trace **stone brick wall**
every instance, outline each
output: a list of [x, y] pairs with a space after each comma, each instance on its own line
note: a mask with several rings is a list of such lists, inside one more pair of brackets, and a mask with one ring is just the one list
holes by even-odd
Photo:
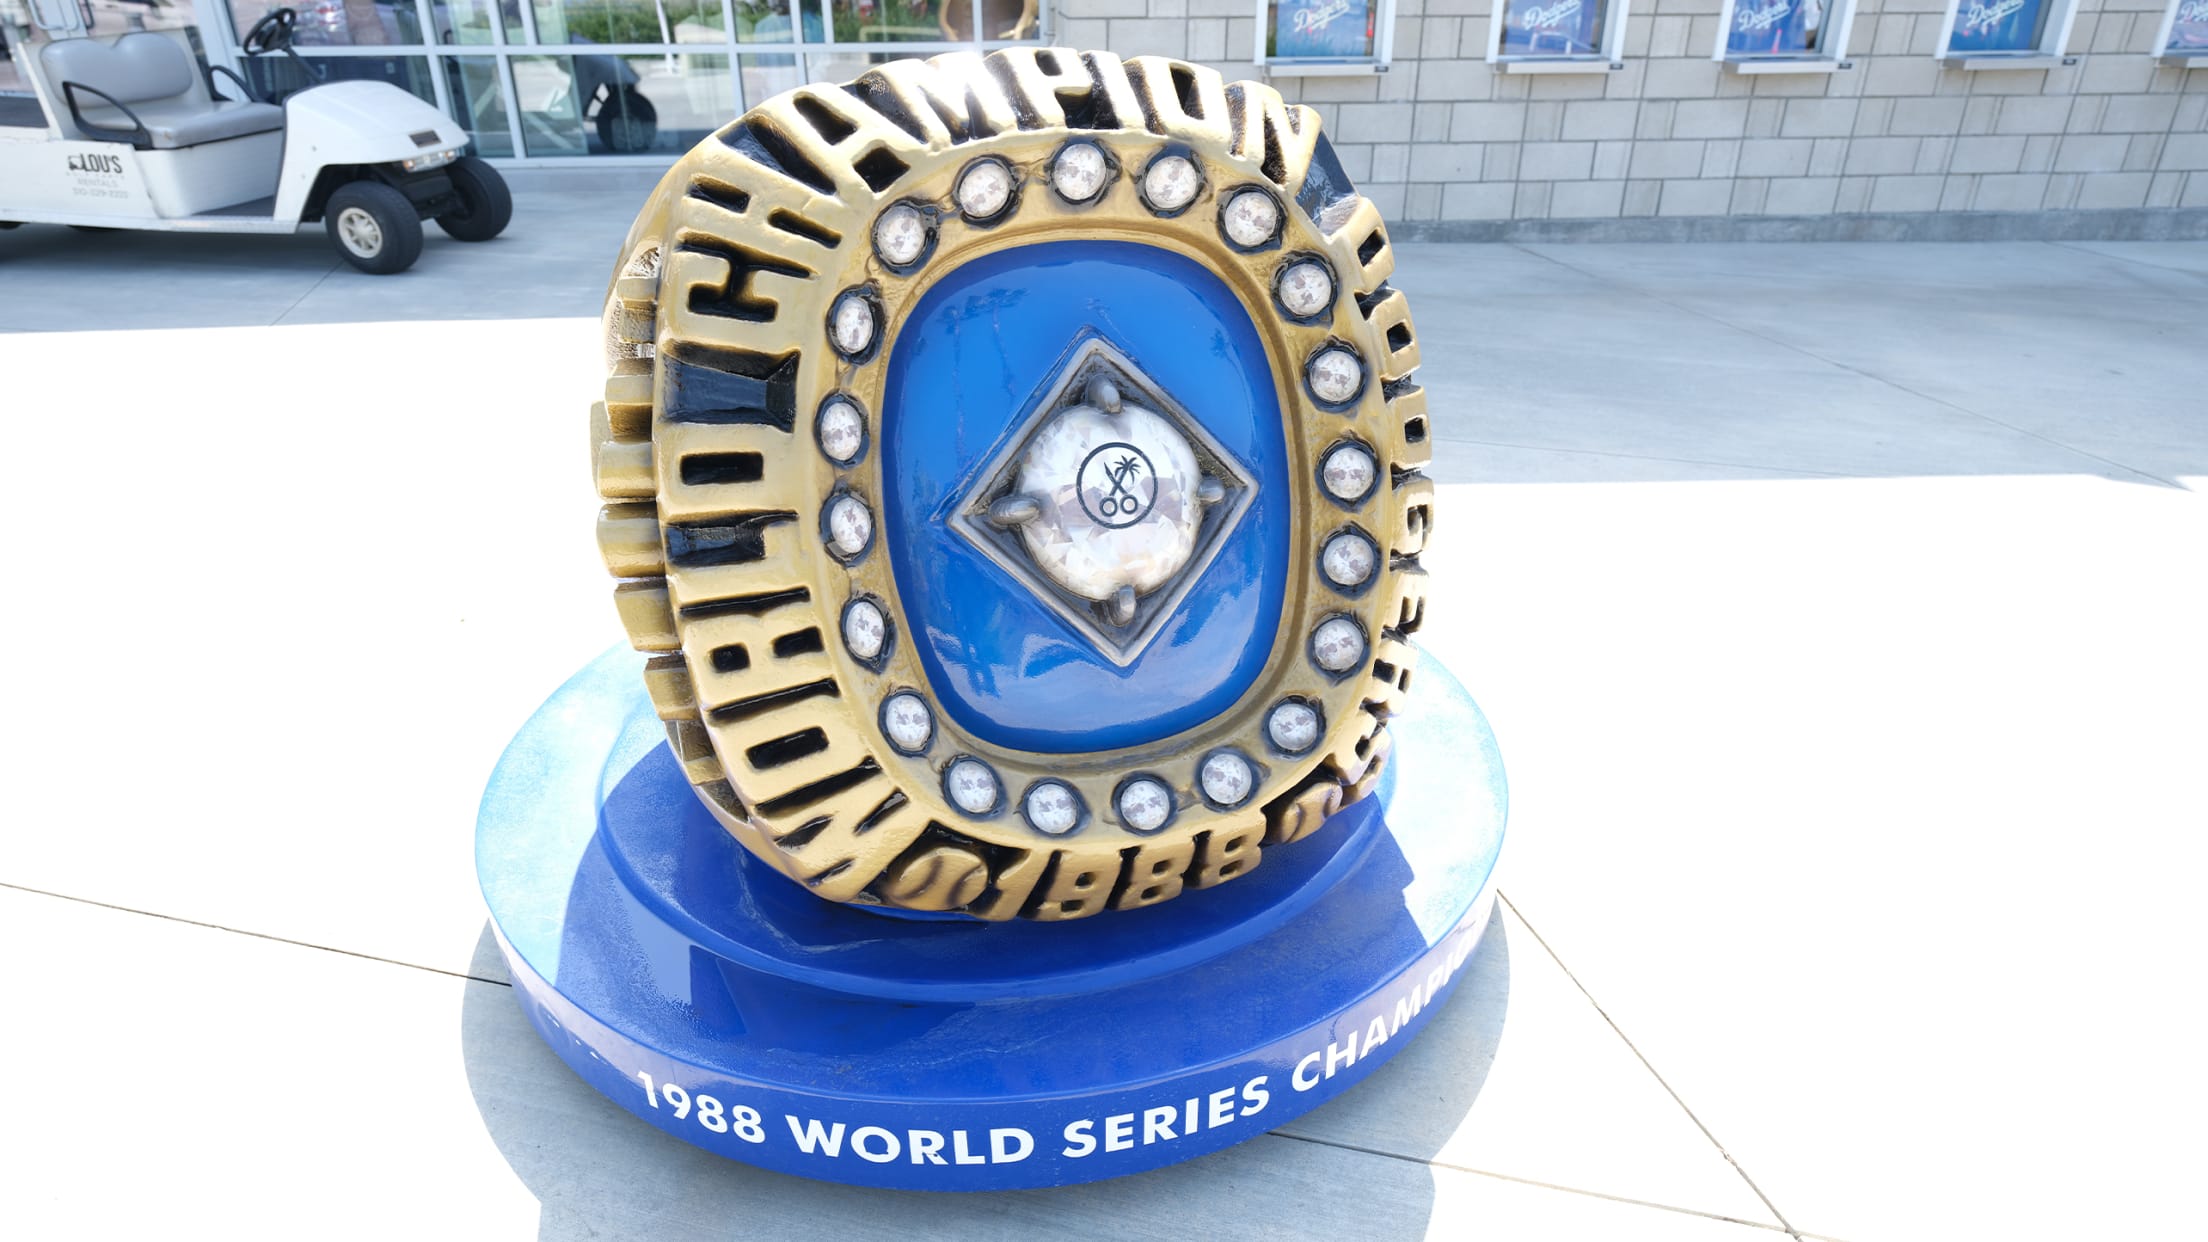
[[[2082, 0], [2066, 50], [2078, 63], [2046, 69], [1970, 71], [1933, 61], [1946, 5], [1940, 0], [1861, 0], [1850, 32], [1850, 68], [1827, 73], [1741, 75], [1712, 60], [1721, 0], [1646, 0], [1629, 17], [1622, 70], [1581, 74], [1508, 74], [1485, 62], [1492, 0], [1398, 0], [1392, 70], [1368, 77], [1272, 77], [1285, 96], [1318, 109], [1347, 169], [1406, 236], [1504, 235], [1500, 222], [1614, 222], [1608, 233], [1691, 234], [1696, 218], [1808, 217], [1826, 224], [1938, 218], [1937, 213], [2078, 213], [2130, 208], [2127, 221], [2163, 214], [2199, 228], [2208, 213], [2144, 210], [2208, 207], [2208, 70], [2164, 67], [2149, 50], [2164, 12], [2162, 0]], [[1054, 42], [1130, 55], [1165, 54], [1210, 64], [1233, 79], [1265, 76], [1250, 60], [1255, 21], [1249, 0], [1055, 0]]]

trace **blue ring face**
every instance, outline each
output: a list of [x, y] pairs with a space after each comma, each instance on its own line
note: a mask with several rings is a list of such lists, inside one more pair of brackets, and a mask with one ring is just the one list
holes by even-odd
[[[890, 352], [880, 424], [887, 548], [901, 599], [905, 628], [943, 711], [985, 744], [1048, 753], [1088, 752], [1152, 743], [1227, 712], [1262, 671], [1275, 643], [1287, 585], [1293, 508], [1283, 425], [1268, 354], [1242, 304], [1221, 280], [1199, 264], [1163, 249], [1121, 242], [1057, 242], [1028, 246], [976, 259], [947, 275], [913, 308]], [[1250, 474], [1255, 498], [1153, 640], [1125, 667], [1115, 662], [952, 528], [949, 521], [994, 454], [1035, 406], [1073, 347], [1096, 335], [1126, 355], [1187, 411]]]

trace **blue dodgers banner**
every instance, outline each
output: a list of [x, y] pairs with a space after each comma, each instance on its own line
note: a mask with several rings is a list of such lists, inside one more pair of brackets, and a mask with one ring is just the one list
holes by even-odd
[[2165, 50], [2174, 52], [2197, 51], [2208, 51], [2208, 0], [2179, 0]]
[[1949, 52], [2029, 52], [2037, 49], [2046, 12], [2046, 0], [1962, 0], [1957, 9], [1949, 41]]
[[1371, 0], [1285, 0], [1275, 6], [1272, 56], [1283, 59], [1365, 57], [1372, 53]]
[[1602, 21], [1605, 10], [1604, 0], [1529, 0], [1506, 3], [1500, 53], [1506, 56], [1590, 56], [1602, 54]]
[[1801, 55], [1822, 51], [1827, 6], [1819, 0], [1737, 0], [1727, 39], [1727, 52], [1734, 55]]

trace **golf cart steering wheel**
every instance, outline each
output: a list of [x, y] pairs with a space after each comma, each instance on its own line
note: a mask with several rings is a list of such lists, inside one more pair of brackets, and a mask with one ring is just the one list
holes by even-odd
[[290, 50], [297, 17], [296, 11], [288, 7], [279, 7], [268, 12], [253, 25], [242, 40], [242, 50], [248, 55], [259, 55]]

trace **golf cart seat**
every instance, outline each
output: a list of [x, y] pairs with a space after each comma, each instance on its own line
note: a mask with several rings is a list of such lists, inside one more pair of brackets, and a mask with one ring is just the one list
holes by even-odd
[[40, 49], [41, 64], [49, 82], [61, 95], [77, 128], [88, 138], [130, 142], [138, 149], [175, 149], [284, 128], [284, 109], [265, 103], [199, 98], [196, 64], [180, 44], [153, 32], [136, 32], [107, 43], [87, 38], [56, 41]]

